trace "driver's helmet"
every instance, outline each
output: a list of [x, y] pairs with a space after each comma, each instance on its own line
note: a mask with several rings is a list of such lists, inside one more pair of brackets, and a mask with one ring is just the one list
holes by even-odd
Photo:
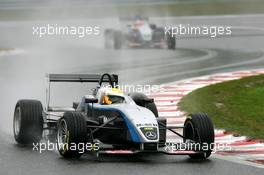
[[99, 95], [99, 103], [102, 104], [106, 105], [113, 104], [124, 103], [125, 99], [124, 94], [120, 89], [114, 88], [103, 88], [98, 91]]
[[133, 25], [134, 25], [135, 29], [136, 28], [140, 27], [144, 25], [144, 21], [140, 20], [136, 20]]
[[140, 16], [136, 16], [134, 19], [134, 23], [133, 24], [135, 28], [139, 27], [143, 25], [144, 25], [145, 22], [144, 21]]

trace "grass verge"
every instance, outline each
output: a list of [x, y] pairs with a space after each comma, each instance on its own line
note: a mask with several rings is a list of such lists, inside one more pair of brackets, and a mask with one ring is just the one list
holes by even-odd
[[221, 128], [237, 133], [248, 136], [252, 138], [256, 138], [264, 140], [264, 75], [258, 75], [260, 76], [255, 76], [244, 78], [243, 79], [230, 81], [208, 86], [203, 88], [198, 89], [192, 92], [183, 98], [180, 103], [180, 108], [188, 113], [205, 112], [209, 114], [213, 121], [216, 128]]

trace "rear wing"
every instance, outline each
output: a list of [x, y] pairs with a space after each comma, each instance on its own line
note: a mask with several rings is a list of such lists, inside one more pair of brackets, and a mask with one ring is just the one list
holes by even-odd
[[[48, 77], [49, 82], [81, 82], [79, 83], [88, 82], [99, 82], [101, 77], [101, 74], [47, 74], [47, 79]], [[113, 83], [117, 85], [118, 83], [118, 75], [114, 74], [111, 74], [111, 79]], [[104, 77], [102, 81], [103, 82], [109, 82], [109, 79], [106, 77]]]
[[47, 74], [46, 76], [48, 79], [48, 84], [49, 84], [46, 90], [46, 108], [47, 110], [50, 109], [50, 95], [51, 83], [54, 82], [68, 82], [87, 83], [99, 83], [99, 85], [100, 87], [102, 83], [110, 83], [111, 86], [114, 87], [118, 85], [118, 75], [114, 74], [109, 74], [105, 73], [105, 74], [64, 74]]

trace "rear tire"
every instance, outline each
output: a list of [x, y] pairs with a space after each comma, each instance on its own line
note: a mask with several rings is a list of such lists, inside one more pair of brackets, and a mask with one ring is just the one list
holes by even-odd
[[[78, 112], [66, 112], [62, 118], [58, 121], [57, 142], [58, 149], [60, 154], [65, 158], [79, 158], [84, 152], [84, 150], [80, 150], [78, 149], [78, 145], [83, 144], [83, 148], [85, 149], [85, 145], [87, 141], [87, 129], [85, 116], [82, 113]], [[72, 149], [74, 145], [76, 149]]]
[[14, 137], [17, 143], [22, 144], [30, 144], [39, 142], [42, 138], [43, 126], [43, 115], [42, 117], [43, 108], [41, 102], [36, 100], [22, 100], [18, 101], [15, 108], [13, 125]]
[[209, 117], [205, 114], [201, 113], [202, 114], [193, 114], [189, 117], [191, 118], [187, 118], [184, 124], [183, 136], [185, 137], [184, 141], [185, 143], [187, 138], [188, 139], [195, 141], [195, 143], [199, 143], [203, 145], [205, 144], [207, 145], [209, 149], [204, 150], [200, 150], [204, 152], [205, 153], [195, 154], [188, 155], [193, 159], [204, 159], [208, 158], [211, 154], [213, 147], [212, 148], [214, 141], [214, 127], [212, 122]]

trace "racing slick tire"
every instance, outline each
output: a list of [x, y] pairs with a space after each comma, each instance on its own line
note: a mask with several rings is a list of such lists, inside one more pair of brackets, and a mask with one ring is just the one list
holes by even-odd
[[83, 149], [84, 148], [87, 141], [87, 129], [85, 116], [80, 112], [65, 112], [62, 118], [58, 120], [57, 139], [57, 145], [60, 155], [64, 157], [65, 158], [79, 158], [84, 152], [84, 150], [79, 150], [79, 145], [83, 145]]
[[186, 142], [186, 139], [190, 139], [194, 141], [196, 142], [194, 143], [199, 143], [205, 146], [202, 146], [202, 150], [198, 150], [203, 152], [204, 153], [192, 154], [189, 155], [191, 159], [204, 159], [208, 158], [211, 154], [213, 148], [214, 138], [214, 127], [212, 122], [208, 116], [206, 115], [208, 114], [199, 113], [201, 114], [193, 114], [188, 118], [186, 120], [184, 124], [183, 134], [184, 138], [184, 142]]
[[105, 44], [104, 42], [105, 49], [115, 49], [117, 50], [121, 49], [122, 45], [122, 33], [123, 32], [114, 30], [108, 29], [104, 31]]
[[113, 38], [114, 40], [114, 49], [118, 50], [121, 49], [122, 45], [122, 35], [121, 31], [115, 31], [114, 34]]
[[171, 50], [175, 50], [176, 48], [176, 37], [174, 36], [171, 35], [173, 34], [168, 34], [170, 35], [166, 35], [166, 40], [168, 49]]
[[13, 127], [14, 137], [17, 143], [27, 145], [27, 144], [31, 144], [39, 142], [42, 138], [43, 126], [43, 118], [42, 114], [43, 108], [41, 102], [36, 100], [19, 100], [16, 105], [14, 114]]
[[156, 118], [158, 118], [159, 117], [158, 112], [156, 105], [154, 101], [153, 102], [149, 102], [149, 96], [148, 98], [145, 94], [141, 93], [132, 93], [128, 95], [134, 100], [136, 104], [140, 106], [145, 107], [151, 111], [152, 111]]

